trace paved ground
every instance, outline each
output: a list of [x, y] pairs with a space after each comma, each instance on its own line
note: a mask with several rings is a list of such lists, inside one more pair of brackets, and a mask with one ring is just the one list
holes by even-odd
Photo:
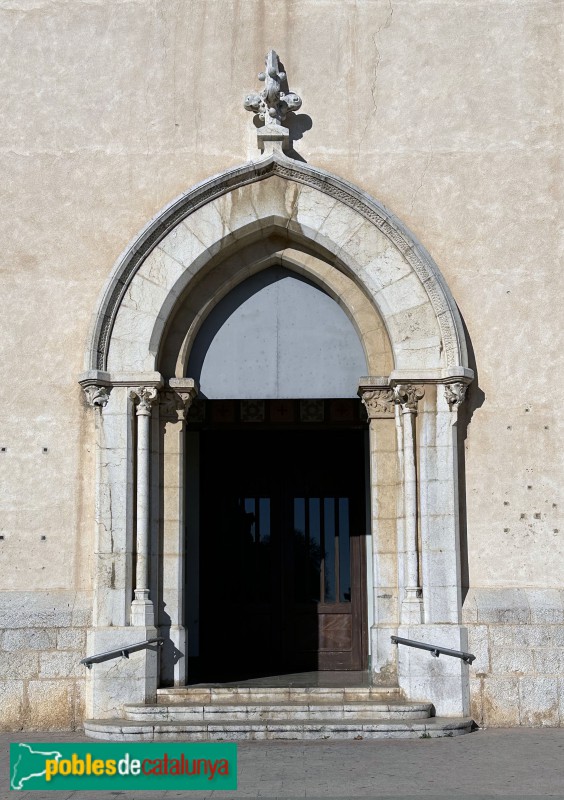
[[395, 798], [454, 798], [458, 800], [478, 800], [495, 797], [529, 798], [548, 797], [564, 798], [564, 729], [522, 729], [478, 731], [470, 735], [443, 739], [394, 740], [335, 742], [270, 742], [244, 743], [239, 745], [239, 788], [237, 792], [39, 792], [9, 792], [8, 787], [8, 748], [10, 741], [91, 741], [78, 734], [44, 733], [1, 734], [0, 797], [4, 800], [19, 797], [28, 800], [106, 800], [172, 800], [176, 798], [222, 798], [226, 800], [239, 797], [282, 798]]

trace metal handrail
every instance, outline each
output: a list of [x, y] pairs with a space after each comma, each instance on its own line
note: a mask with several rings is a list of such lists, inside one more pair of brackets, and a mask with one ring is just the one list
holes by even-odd
[[79, 663], [86, 665], [88, 669], [91, 669], [93, 663], [98, 663], [118, 657], [129, 658], [129, 654], [146, 648], [152, 644], [162, 645], [164, 642], [164, 637], [157, 637], [143, 641], [105, 652], [83, 658]]
[[433, 656], [438, 658], [440, 654], [446, 655], [459, 658], [469, 665], [475, 660], [476, 656], [470, 653], [451, 649], [435, 645], [425, 643], [396, 636], [391, 636], [391, 641], [397, 645], [401, 644], [423, 650], [430, 651]]

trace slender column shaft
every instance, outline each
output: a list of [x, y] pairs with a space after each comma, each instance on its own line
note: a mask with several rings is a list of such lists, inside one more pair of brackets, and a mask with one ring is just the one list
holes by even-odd
[[145, 410], [139, 407], [137, 421], [137, 523], [136, 540], [137, 550], [136, 573], [136, 590], [149, 590], [149, 577], [148, 560], [150, 523], [149, 512], [149, 496], [150, 492], [149, 477], [150, 445], [149, 439], [150, 433], [150, 410]]
[[157, 397], [157, 390], [153, 387], [139, 387], [131, 392], [131, 398], [136, 402], [137, 426], [137, 455], [136, 490], [137, 494], [136, 517], [136, 574], [134, 594], [131, 610], [131, 624], [147, 627], [155, 624], [154, 606], [149, 596], [149, 547], [150, 525], [150, 435], [151, 407]]
[[403, 410], [402, 414], [404, 434], [403, 440], [404, 448], [404, 479], [406, 558], [406, 589], [417, 589], [419, 584], [417, 513], [417, 483], [415, 453], [415, 439], [414, 432], [415, 412], [411, 410]]
[[404, 530], [404, 560], [405, 594], [400, 615], [404, 624], [420, 624], [422, 620], [422, 593], [419, 576], [419, 557], [417, 515], [417, 480], [415, 424], [418, 402], [423, 396], [424, 392], [414, 385], [397, 385], [394, 389], [395, 400], [401, 407], [403, 438]]

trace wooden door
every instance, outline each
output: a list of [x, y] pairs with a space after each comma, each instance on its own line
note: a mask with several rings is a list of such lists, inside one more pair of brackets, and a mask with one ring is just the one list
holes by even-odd
[[201, 575], [201, 649], [208, 662], [228, 664], [233, 676], [274, 672], [365, 668], [365, 525], [363, 449], [362, 431], [210, 431], [202, 434]]

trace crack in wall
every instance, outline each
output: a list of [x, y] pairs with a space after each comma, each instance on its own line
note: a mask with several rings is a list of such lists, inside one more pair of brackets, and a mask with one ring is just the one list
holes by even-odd
[[426, 175], [431, 163], [434, 156], [430, 155], [427, 160], [422, 172], [418, 185], [413, 193], [411, 200], [409, 211], [410, 215], [412, 213], [417, 195], [421, 189]]
[[376, 58], [373, 71], [373, 77], [370, 86], [370, 92], [372, 100], [373, 110], [371, 114], [367, 114], [364, 129], [359, 141], [358, 152], [358, 158], [360, 161], [360, 152], [362, 144], [365, 139], [369, 124], [376, 115], [378, 110], [378, 103], [376, 97], [376, 91], [379, 74], [379, 68], [381, 60], [381, 53], [377, 43], [377, 39], [383, 31], [391, 27], [394, 12], [391, 0], [388, 0], [389, 13], [384, 23], [378, 27], [372, 38], [374, 49], [376, 54]]

